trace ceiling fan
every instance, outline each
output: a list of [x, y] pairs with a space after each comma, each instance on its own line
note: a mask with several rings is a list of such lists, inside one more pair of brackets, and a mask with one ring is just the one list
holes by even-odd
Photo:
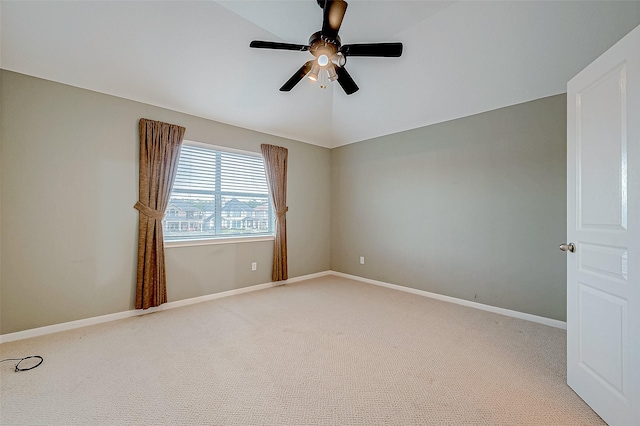
[[341, 25], [348, 5], [345, 0], [317, 0], [318, 5], [323, 9], [323, 19], [322, 30], [311, 35], [307, 45], [253, 40], [250, 44], [251, 48], [303, 51], [308, 51], [316, 58], [307, 62], [281, 87], [280, 91], [289, 91], [307, 75], [311, 80], [316, 81], [320, 78], [324, 78], [325, 69], [330, 81], [337, 81], [349, 96], [360, 89], [345, 68], [347, 57], [352, 56], [383, 57], [400, 57], [403, 50], [403, 44], [398, 42], [387, 43], [341, 44], [341, 40], [338, 34]]

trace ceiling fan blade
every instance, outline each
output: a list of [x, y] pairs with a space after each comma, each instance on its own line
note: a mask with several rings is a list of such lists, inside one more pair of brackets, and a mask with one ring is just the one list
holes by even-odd
[[309, 50], [309, 46], [296, 44], [284, 43], [264, 41], [259, 41], [255, 40], [250, 43], [250, 48], [273, 49], [282, 50], [305, 51]]
[[347, 71], [344, 67], [336, 67], [335, 68], [338, 78], [337, 80], [348, 96], [354, 93], [360, 89]]
[[399, 42], [394, 42], [392, 43], [378, 43], [356, 44], [347, 44], [342, 46], [340, 50], [344, 56], [357, 56], [380, 57], [400, 57], [403, 51], [403, 44]]
[[346, 1], [342, 0], [326, 0], [323, 10], [323, 18], [322, 35], [331, 40], [335, 40], [338, 35], [338, 32], [342, 23], [348, 5]]
[[278, 90], [283, 91], [287, 92], [291, 90], [296, 86], [298, 82], [302, 80], [311, 70], [313, 61], [308, 61]]

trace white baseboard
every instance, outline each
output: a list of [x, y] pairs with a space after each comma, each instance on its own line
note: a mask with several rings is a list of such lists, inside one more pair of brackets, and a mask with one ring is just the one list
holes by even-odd
[[507, 316], [538, 323], [549, 326], [566, 330], [567, 326], [566, 322], [530, 314], [493, 306], [483, 304], [475, 302], [412, 288], [374, 280], [334, 271], [331, 271], [331, 274], [337, 276], [389, 288], [409, 293], [427, 297], [447, 302], [461, 305], [477, 309], [491, 312]]
[[287, 280], [284, 281], [274, 282], [274, 286], [287, 284], [291, 284], [293, 283], [307, 280], [321, 277], [331, 275], [333, 274], [333, 271], [327, 270], [328, 271], [323, 271], [318, 273], [310, 274], [302, 276], [291, 278]]
[[166, 303], [162, 305], [144, 310], [131, 310], [73, 321], [30, 329], [22, 331], [0, 335], [0, 344], [54, 333], [107, 322], [158, 312], [170, 309], [221, 298], [264, 289], [280, 285], [288, 284], [324, 276], [331, 274], [331, 271], [326, 271], [292, 278], [285, 281], [272, 282], [216, 293]]
[[78, 328], [108, 322], [157, 312], [179, 307], [216, 299], [264, 289], [276, 286], [294, 283], [324, 276], [332, 275], [389, 288], [452, 303], [538, 323], [557, 328], [566, 329], [566, 322], [474, 302], [393, 284], [329, 270], [317, 273], [291, 278], [285, 281], [271, 282], [217, 293], [181, 300], [166, 303], [158, 307], [141, 310], [131, 310], [36, 328], [17, 332], [0, 335], [0, 343], [15, 341]]

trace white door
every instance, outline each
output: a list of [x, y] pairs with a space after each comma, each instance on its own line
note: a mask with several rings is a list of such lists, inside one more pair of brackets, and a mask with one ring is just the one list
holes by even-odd
[[567, 250], [567, 379], [569, 386], [610, 425], [640, 425], [640, 27], [637, 27], [568, 83], [567, 198], [567, 242], [575, 243], [575, 251]]

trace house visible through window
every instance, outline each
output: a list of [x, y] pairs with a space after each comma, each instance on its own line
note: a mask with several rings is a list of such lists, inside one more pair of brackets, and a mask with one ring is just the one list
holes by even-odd
[[181, 150], [176, 177], [163, 223], [165, 241], [211, 239], [229, 237], [242, 237], [274, 235], [273, 213], [270, 201], [262, 157], [258, 154], [233, 152], [184, 141]]

